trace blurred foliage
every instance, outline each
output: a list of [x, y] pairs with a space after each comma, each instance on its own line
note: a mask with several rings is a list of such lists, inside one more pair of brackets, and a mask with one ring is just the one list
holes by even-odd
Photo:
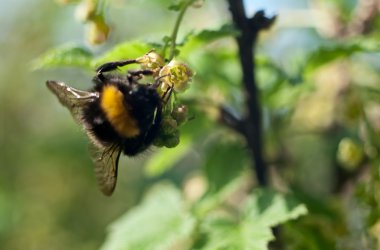
[[[279, 20], [271, 30], [261, 34], [256, 50], [256, 77], [259, 84], [263, 117], [265, 158], [269, 165], [272, 189], [255, 188], [254, 175], [249, 168], [252, 162], [244, 140], [238, 133], [220, 124], [219, 105], [225, 107], [237, 117], [243, 117], [246, 110], [236, 46], [232, 37], [239, 34], [231, 24], [225, 1], [197, 1], [197, 9], [184, 0], [130, 1], [85, 0], [81, 1], [38, 1], [17, 3], [7, 0], [0, 16], [2, 24], [0, 73], [3, 79], [0, 84], [0, 240], [2, 249], [265, 249], [274, 238], [271, 228], [280, 225], [273, 249], [379, 249], [380, 215], [380, 119], [379, 6], [372, 7], [376, 14], [361, 10], [363, 1], [324, 0], [312, 1], [284, 1], [288, 11], [279, 10]], [[180, 24], [173, 55], [186, 62], [197, 73], [188, 91], [178, 97], [187, 105], [193, 118], [180, 127], [181, 139], [179, 146], [171, 149], [154, 148], [142, 156], [121, 159], [118, 185], [113, 198], [102, 197], [96, 186], [84, 135], [43, 84], [48, 79], [61, 80], [80, 89], [90, 88], [93, 68], [105, 62], [138, 57], [153, 49], [170, 57], [170, 45], [176, 20], [185, 6], [186, 11]], [[308, 16], [316, 15], [312, 22], [297, 17], [301, 10]], [[257, 1], [246, 0], [246, 7], [254, 7]], [[357, 25], [365, 17], [365, 29]], [[267, 1], [274, 6], [277, 1]]]
[[[180, 191], [171, 186], [161, 184], [152, 190], [141, 205], [130, 211], [111, 226], [109, 236], [101, 249], [190, 249], [193, 244], [199, 249], [267, 249], [268, 242], [274, 238], [269, 228], [289, 219], [293, 219], [306, 213], [306, 208], [289, 197], [285, 197], [269, 190], [260, 191], [253, 194], [246, 201], [237, 217], [232, 217], [219, 211], [204, 213], [199, 213], [199, 208], [205, 203], [215, 203], [214, 195], [204, 199], [189, 210], [186, 203], [181, 197]], [[144, 225], [139, 231], [135, 229]]]

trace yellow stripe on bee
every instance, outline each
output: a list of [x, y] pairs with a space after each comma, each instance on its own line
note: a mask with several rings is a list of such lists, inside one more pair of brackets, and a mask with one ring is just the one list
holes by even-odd
[[115, 86], [111, 85], [104, 86], [101, 94], [100, 105], [108, 120], [117, 132], [121, 135], [128, 138], [137, 136], [140, 132], [137, 122], [131, 115], [130, 112], [125, 105], [123, 93]]

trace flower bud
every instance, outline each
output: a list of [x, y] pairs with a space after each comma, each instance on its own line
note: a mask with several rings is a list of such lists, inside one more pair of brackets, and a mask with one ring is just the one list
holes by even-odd
[[188, 117], [188, 110], [187, 106], [183, 105], [179, 105], [179, 106], [174, 107], [173, 111], [171, 113], [172, 118], [176, 121], [178, 125], [180, 125], [187, 121]]
[[162, 136], [160, 135], [156, 137], [155, 138], [153, 142], [153, 145], [157, 147], [164, 147], [165, 145], [165, 138]]
[[93, 45], [97, 45], [103, 43], [107, 40], [110, 30], [109, 26], [105, 23], [103, 18], [99, 17], [89, 23], [89, 28], [88, 32], [87, 37], [88, 42]]
[[55, 0], [55, 2], [61, 5], [65, 5], [73, 3], [76, 3], [80, 1], [81, 0]]
[[337, 158], [339, 162], [345, 169], [349, 170], [353, 170], [360, 164], [364, 157], [364, 154], [362, 148], [351, 139], [349, 138], [345, 138], [340, 141], [338, 148], [337, 157]]
[[165, 141], [164, 142], [164, 146], [168, 148], [173, 148], [177, 146], [180, 142], [180, 139], [179, 132], [177, 129], [171, 136], [167, 137]]
[[204, 0], [195, 0], [192, 4], [191, 6], [194, 8], [201, 8], [203, 6], [204, 2]]
[[84, 0], [86, 1], [82, 1], [77, 7], [75, 11], [75, 15], [76, 19], [81, 20], [79, 21], [86, 22], [92, 20], [96, 15], [97, 4], [97, 0]]
[[162, 134], [166, 136], [169, 135], [174, 134], [177, 129], [177, 121], [170, 117], [166, 117], [168, 118], [164, 118], [161, 122], [160, 129]]

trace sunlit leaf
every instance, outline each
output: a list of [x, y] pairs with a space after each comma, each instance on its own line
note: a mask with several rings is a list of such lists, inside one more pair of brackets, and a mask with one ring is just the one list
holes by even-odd
[[332, 45], [328, 46], [324, 46], [319, 48], [315, 51], [311, 53], [307, 61], [307, 69], [312, 70], [318, 67], [337, 59], [344, 58], [348, 57], [358, 52], [380, 52], [380, 45], [377, 41], [371, 40], [359, 40], [357, 41], [352, 41], [348, 43], [336, 43]]
[[243, 221], [241, 223], [237, 223], [234, 221], [226, 219], [216, 219], [209, 221], [204, 230], [210, 232], [208, 241], [205, 247], [201, 250], [229, 249], [250, 250], [262, 250], [267, 249], [267, 243], [274, 238], [273, 237], [270, 227], [260, 228], [255, 228], [254, 225], [250, 225]]
[[305, 215], [307, 212], [305, 205], [301, 204], [294, 198], [290, 195], [284, 195], [268, 189], [264, 189], [256, 191], [252, 194], [249, 200], [246, 204], [244, 209], [247, 219], [251, 221], [255, 226], [267, 226], [272, 227], [277, 225], [283, 223], [288, 220], [295, 219], [302, 215]]
[[58, 67], [69, 66], [82, 68], [87, 69], [91, 69], [91, 61], [93, 57], [92, 53], [87, 49], [81, 47], [70, 45], [66, 45], [61, 47], [55, 48], [48, 51], [43, 55], [34, 61], [32, 66], [35, 69]]
[[202, 229], [208, 236], [207, 242], [202, 250], [221, 249], [256, 250], [267, 250], [268, 242], [274, 239], [271, 229], [272, 227], [298, 217], [307, 213], [306, 207], [289, 196], [283, 195], [270, 190], [259, 190], [254, 192], [244, 206], [238, 219], [227, 217], [215, 216], [204, 223]]
[[186, 211], [186, 207], [181, 197], [181, 192], [169, 184], [162, 184], [157, 186], [147, 195], [142, 204], [134, 208], [111, 225], [110, 231], [104, 244], [101, 249], [104, 250], [127, 250], [131, 249], [146, 250], [188, 249], [188, 246], [192, 244], [191, 236], [195, 228], [195, 219]]
[[[206, 29], [196, 34], [191, 33], [187, 36], [186, 40], [181, 48], [181, 55], [185, 57], [186, 57], [192, 53], [197, 49], [207, 44], [222, 38], [231, 37], [238, 35], [239, 33], [232, 25], [228, 24], [224, 24], [218, 29], [212, 30], [208, 30]], [[217, 52], [218, 51], [213, 51], [213, 52]]]
[[209, 192], [201, 199], [197, 201], [195, 208], [195, 214], [196, 214], [201, 217], [202, 216], [208, 213], [218, 207], [222, 205], [227, 199], [241, 188], [246, 182], [246, 178], [244, 178], [244, 174], [240, 176], [227, 183], [217, 192]]
[[154, 49], [147, 44], [142, 42], [133, 41], [129, 41], [117, 45], [110, 50], [106, 52], [102, 55], [98, 57], [94, 60], [92, 62], [93, 67], [99, 66], [100, 64], [108, 62], [121, 60], [130, 59], [136, 58], [141, 56], [148, 52], [149, 50]]

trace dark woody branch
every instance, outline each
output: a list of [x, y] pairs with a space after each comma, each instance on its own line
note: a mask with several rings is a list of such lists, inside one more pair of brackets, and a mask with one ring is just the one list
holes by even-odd
[[[269, 28], [275, 22], [275, 17], [269, 18], [266, 17], [263, 11], [258, 11], [252, 18], [246, 18], [243, 2], [242, 0], [228, 0], [229, 6], [233, 21], [236, 27], [240, 32], [236, 39], [238, 45], [240, 62], [242, 69], [242, 80], [246, 96], [246, 101], [247, 113], [244, 118], [240, 121], [225, 119], [228, 124], [242, 132], [247, 142], [248, 147], [253, 159], [254, 165], [252, 167], [255, 171], [259, 185], [264, 186], [268, 184], [267, 167], [263, 155], [262, 124], [262, 118], [259, 92], [255, 76], [255, 64], [254, 59], [256, 42], [258, 34], [261, 30]], [[231, 117], [226, 110], [222, 110], [222, 115], [224, 111], [225, 118], [231, 118]]]

